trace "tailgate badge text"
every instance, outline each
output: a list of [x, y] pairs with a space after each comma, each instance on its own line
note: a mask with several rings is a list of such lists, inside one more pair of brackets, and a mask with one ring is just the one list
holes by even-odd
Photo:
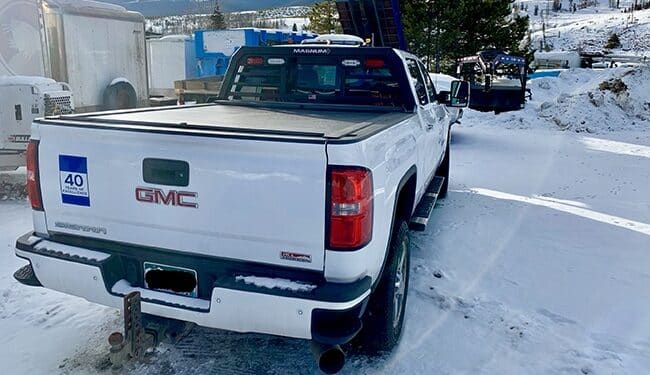
[[144, 187], [137, 187], [135, 190], [135, 196], [137, 201], [145, 203], [149, 203], [161, 205], [194, 208], [198, 208], [198, 204], [196, 201], [199, 195], [195, 192], [188, 192], [171, 190], [167, 192], [161, 189]]

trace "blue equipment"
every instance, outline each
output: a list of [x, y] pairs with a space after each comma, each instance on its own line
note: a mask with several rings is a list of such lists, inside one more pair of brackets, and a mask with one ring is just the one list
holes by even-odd
[[221, 76], [225, 74], [231, 57], [239, 47], [246, 46], [269, 46], [281, 44], [300, 44], [303, 40], [316, 38], [317, 34], [306, 32], [296, 32], [285, 30], [250, 28], [245, 28], [241, 29], [219, 30], [202, 30], [196, 31], [194, 36], [196, 52], [197, 77]]

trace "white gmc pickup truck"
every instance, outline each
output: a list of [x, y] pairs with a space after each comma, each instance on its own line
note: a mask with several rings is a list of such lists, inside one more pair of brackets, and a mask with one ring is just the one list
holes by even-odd
[[388, 351], [400, 340], [409, 280], [409, 229], [424, 229], [436, 199], [445, 195], [448, 186], [450, 119], [446, 106], [467, 106], [469, 89], [465, 82], [453, 81], [448, 103], [442, 103], [424, 66], [414, 55], [388, 48], [303, 45], [271, 47], [242, 47], [233, 57], [220, 94], [213, 104], [61, 116], [35, 120], [28, 149], [28, 190], [33, 212], [34, 229], [17, 240], [16, 255], [30, 262], [14, 274], [24, 284], [52, 289], [120, 309], [125, 294], [140, 291], [143, 313], [239, 332], [254, 332], [313, 340], [323, 372], [336, 372], [342, 368], [344, 358], [339, 346], [356, 338], [368, 349]]

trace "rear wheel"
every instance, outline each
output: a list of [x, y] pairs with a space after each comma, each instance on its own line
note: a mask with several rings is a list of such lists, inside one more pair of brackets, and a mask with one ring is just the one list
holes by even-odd
[[374, 352], [391, 351], [398, 342], [402, 331], [407, 297], [409, 278], [410, 255], [409, 250], [410, 243], [408, 226], [405, 221], [400, 221], [397, 225], [390, 247], [389, 258], [377, 288], [372, 295], [364, 319], [364, 328], [360, 334], [358, 342], [362, 348]]

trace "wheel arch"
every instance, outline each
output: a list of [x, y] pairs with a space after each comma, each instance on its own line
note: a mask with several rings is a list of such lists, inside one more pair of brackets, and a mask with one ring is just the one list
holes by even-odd
[[382, 277], [389, 257], [390, 246], [392, 242], [395, 229], [395, 225], [400, 221], [396, 219], [408, 220], [413, 211], [415, 203], [415, 198], [417, 178], [417, 169], [415, 165], [412, 165], [406, 172], [401, 179], [396, 190], [395, 200], [391, 217], [390, 231], [383, 258], [381, 268], [379, 273], [372, 283], [372, 290], [374, 291]]

